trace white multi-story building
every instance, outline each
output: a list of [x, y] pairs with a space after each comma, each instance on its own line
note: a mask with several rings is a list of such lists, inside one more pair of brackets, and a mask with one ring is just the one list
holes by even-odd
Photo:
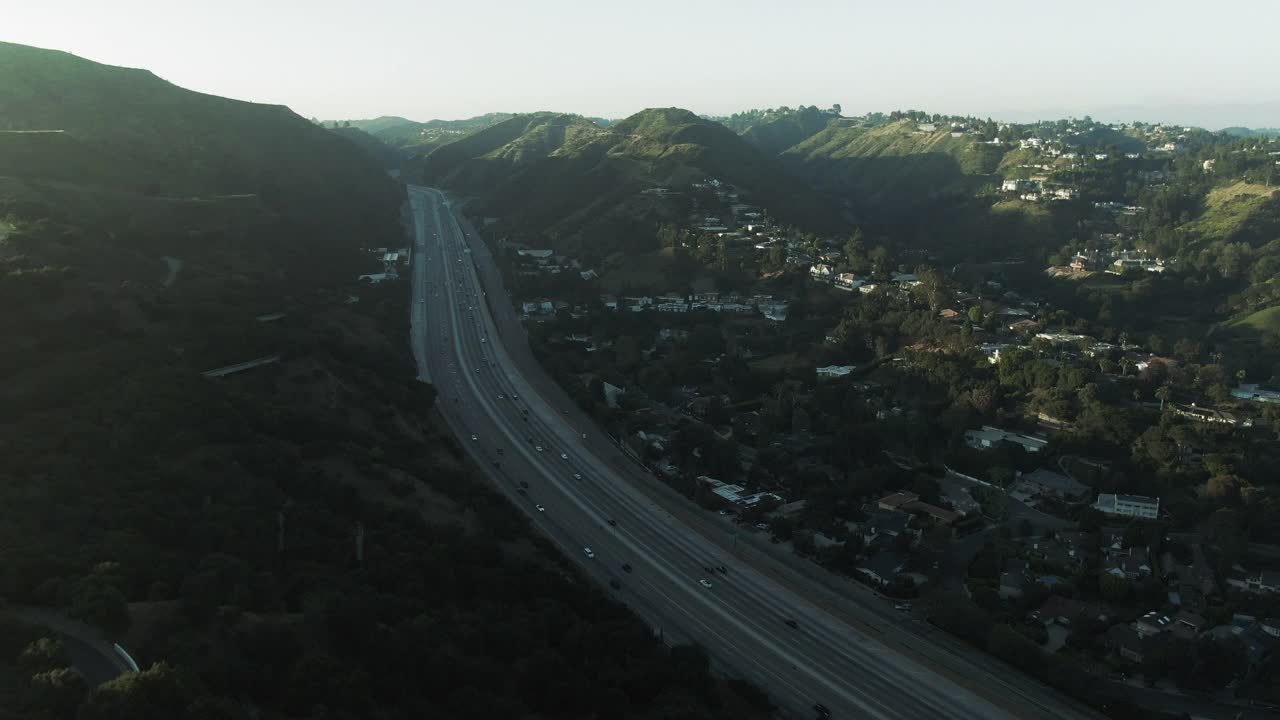
[[1160, 499], [1142, 496], [1111, 494], [1100, 494], [1093, 507], [1106, 515], [1133, 517], [1144, 519], [1156, 519], [1158, 516]]

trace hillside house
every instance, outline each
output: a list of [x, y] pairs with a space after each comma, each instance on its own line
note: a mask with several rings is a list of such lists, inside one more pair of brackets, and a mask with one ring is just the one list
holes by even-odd
[[1023, 448], [1026, 452], [1033, 453], [1040, 452], [1048, 445], [1048, 441], [1043, 438], [1006, 431], [992, 426], [984, 426], [977, 430], [969, 430], [965, 432], [965, 442], [969, 447], [981, 450], [997, 448], [1003, 445], [1014, 445]]

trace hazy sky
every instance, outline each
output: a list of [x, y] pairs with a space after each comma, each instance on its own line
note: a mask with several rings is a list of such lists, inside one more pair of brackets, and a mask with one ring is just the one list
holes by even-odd
[[[108, 64], [144, 67], [184, 87], [240, 99], [286, 104], [305, 117], [346, 118], [398, 115], [419, 119], [464, 117], [491, 111], [557, 110], [609, 117], [621, 117], [644, 107], [677, 105], [705, 114], [722, 114], [753, 107], [841, 103], [846, 114], [912, 108], [936, 112], [1029, 117], [1149, 113], [1119, 118], [1280, 126], [1280, 58], [1265, 34], [1280, 26], [1280, 0], [1240, 0], [1226, 4], [1184, 0], [843, 0], [526, 0], [520, 1], [338, 0], [5, 0], [0, 5], [0, 39], [67, 51]], [[1224, 110], [1191, 106], [1240, 106]]]

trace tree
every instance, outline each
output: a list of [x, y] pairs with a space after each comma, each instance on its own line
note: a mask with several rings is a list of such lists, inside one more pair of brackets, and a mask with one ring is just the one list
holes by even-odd
[[967, 314], [969, 321], [975, 325], [981, 324], [983, 319], [983, 311], [980, 305], [974, 305], [969, 308]]
[[1156, 398], [1160, 400], [1160, 411], [1163, 412], [1166, 401], [1171, 397], [1171, 390], [1170, 385], [1166, 384], [1159, 387], [1155, 392]]
[[26, 708], [35, 717], [68, 718], [73, 716], [76, 708], [84, 701], [87, 691], [87, 686], [80, 674], [70, 667], [62, 667], [34, 674], [31, 678], [25, 694]]

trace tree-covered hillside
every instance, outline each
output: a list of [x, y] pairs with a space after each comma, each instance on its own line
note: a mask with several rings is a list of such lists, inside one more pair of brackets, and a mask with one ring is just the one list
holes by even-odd
[[744, 193], [744, 201], [766, 204], [781, 217], [793, 217], [818, 226], [833, 226], [831, 214], [818, 198], [784, 174], [780, 165], [725, 127], [676, 108], [648, 109], [604, 128], [582, 117], [549, 113], [516, 116], [434, 150], [423, 162], [423, 180], [475, 197], [474, 212], [498, 217], [512, 232], [546, 239], [556, 246], [602, 257], [617, 250], [645, 251], [657, 248], [654, 233], [659, 223], [673, 219], [671, 208], [658, 207], [642, 191], [684, 185], [712, 177], [731, 183]]
[[[141, 71], [113, 69], [58, 53], [3, 45], [0, 79], [0, 286], [0, 710], [3, 720], [231, 720], [303, 718], [762, 718], [767, 701], [753, 687], [712, 677], [705, 653], [690, 647], [667, 648], [635, 616], [587, 583], [474, 469], [432, 411], [434, 390], [416, 380], [407, 340], [407, 286], [395, 278], [374, 286], [356, 276], [385, 270], [382, 251], [407, 242], [400, 220], [401, 191], [357, 145], [285, 111], [188, 93]], [[127, 647], [144, 668], [90, 691], [78, 680], [49, 632], [13, 623], [4, 610], [9, 604], [42, 606], [91, 623]], [[240, 374], [209, 378], [203, 371], [264, 356], [273, 361]]]
[[815, 105], [793, 109], [785, 107], [767, 111], [740, 131], [744, 139], [767, 154], [776, 155], [803, 142], [824, 129], [834, 120], [839, 118], [838, 110], [819, 110]]

